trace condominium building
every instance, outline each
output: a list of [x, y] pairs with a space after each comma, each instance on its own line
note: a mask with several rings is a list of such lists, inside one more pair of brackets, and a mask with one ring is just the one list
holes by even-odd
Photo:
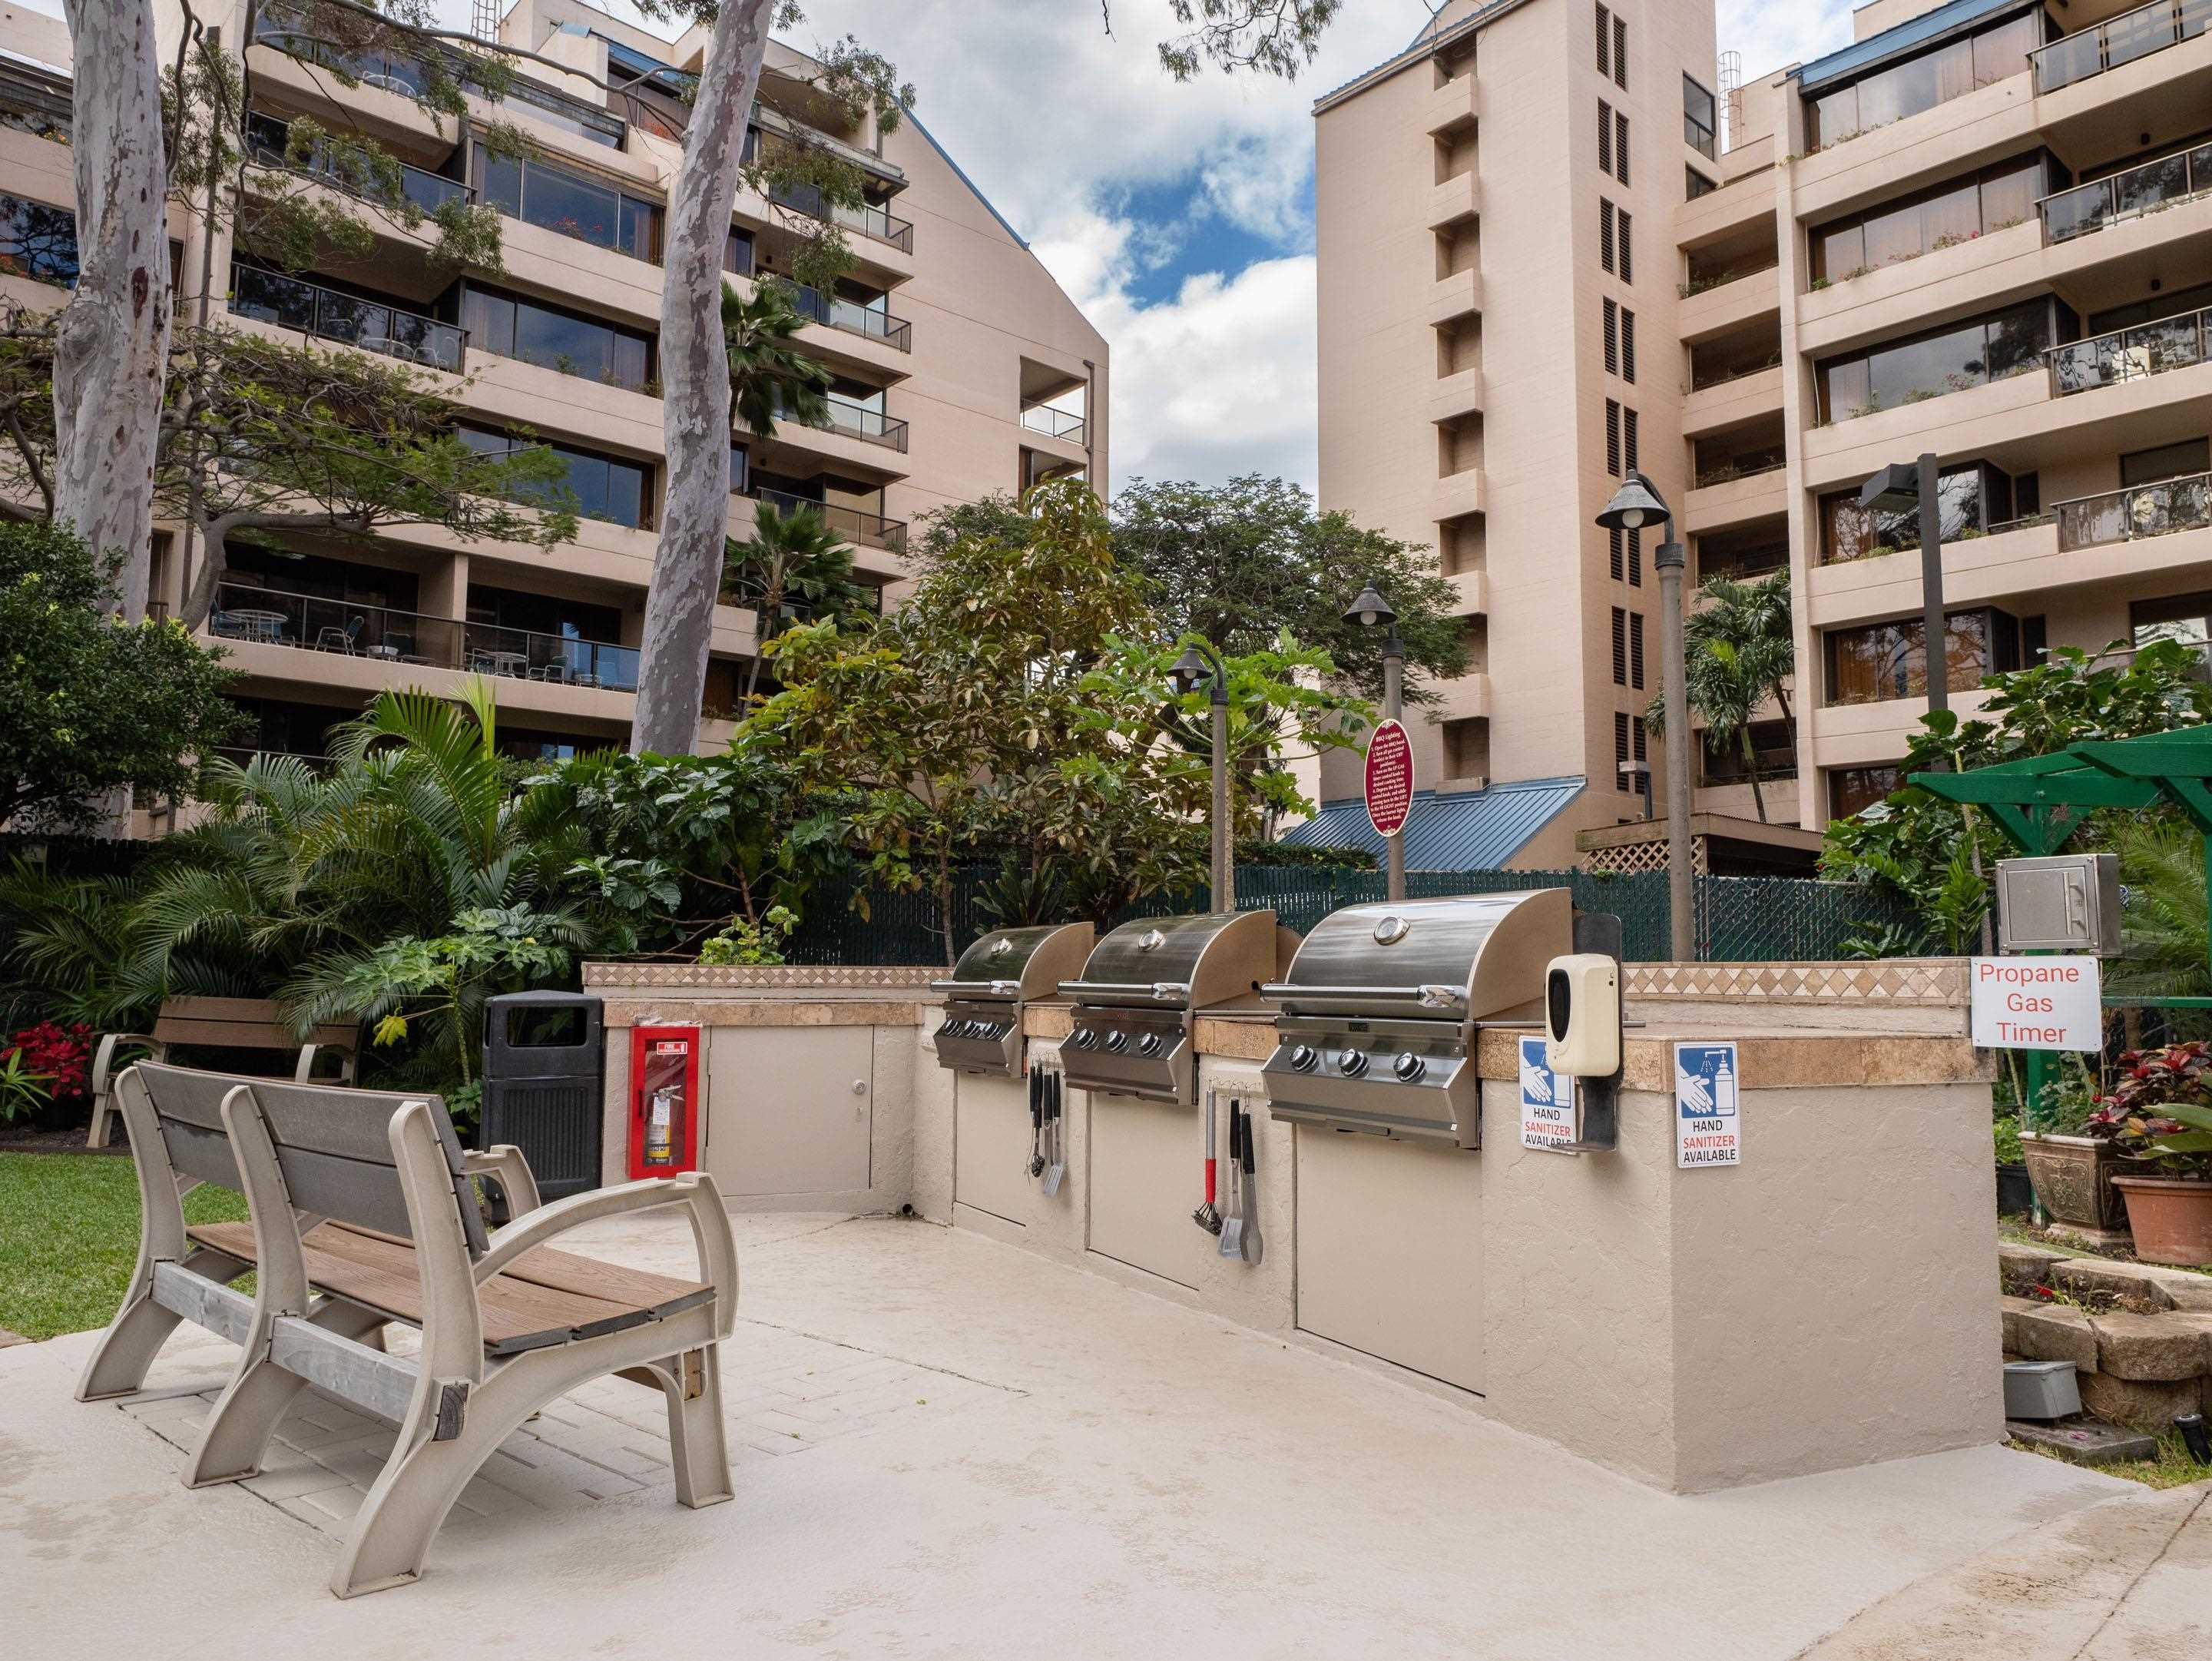
[[[1318, 104], [1323, 504], [1436, 549], [1468, 614], [1472, 672], [1443, 685], [1418, 747], [1438, 833], [1523, 865], [1636, 864], [1651, 846], [1633, 764], [1648, 757], [1664, 801], [1661, 747], [1636, 719], [1657, 684], [1658, 622], [1650, 542], [1622, 544], [1591, 523], [1626, 470], [1641, 466], [1675, 510], [1691, 579], [1790, 574], [1797, 672], [1750, 729], [1764, 807], [1779, 828], [1761, 829], [1740, 744], [1694, 745], [1700, 851], [1719, 869], [1804, 855], [1820, 826], [1889, 790], [1927, 702], [1917, 515], [1858, 508], [1859, 486], [1887, 464], [1940, 458], [1948, 682], [1954, 708], [1972, 712], [1984, 674], [2034, 662], [2045, 650], [2212, 633], [2212, 0], [1878, 1], [1856, 11], [1851, 46], [1737, 87], [1716, 63], [1711, 0], [1497, 0], [1450, 5], [1407, 53]], [[1325, 794], [1356, 794], [1357, 777], [1337, 771]]]
[[[663, 231], [705, 33], [664, 41], [579, 0], [513, 0], [496, 26], [499, 40], [529, 52], [496, 100], [467, 82], [468, 119], [434, 119], [410, 96], [446, 45], [425, 36], [346, 64], [357, 86], [336, 82], [295, 12], [262, 0], [248, 53], [252, 100], [246, 142], [273, 177], [294, 119], [372, 137], [405, 165], [401, 189], [426, 210], [455, 199], [497, 207], [504, 270], [446, 270], [430, 259], [431, 238], [368, 214], [374, 252], [287, 271], [179, 209], [170, 221], [181, 314], [198, 307], [204, 259], [217, 321], [303, 345], [381, 352], [413, 363], [460, 407], [463, 437], [491, 448], [526, 429], [560, 456], [582, 515], [575, 539], [545, 550], [408, 528], [369, 538], [287, 537], [280, 547], [235, 547], [209, 631], [229, 654], [259, 750], [321, 754], [327, 729], [389, 684], [455, 691], [471, 672], [494, 676], [507, 745], [532, 757], [624, 741], [665, 478], [657, 346]], [[803, 348], [833, 374], [826, 426], [778, 422], [773, 440], [732, 430], [729, 527], [742, 539], [760, 504], [815, 507], [855, 547], [860, 579], [896, 601], [919, 515], [1062, 474], [1106, 477], [1107, 346], [1022, 241], [918, 121], [857, 123], [817, 89], [817, 64], [772, 45], [748, 145], [826, 144], [862, 173], [868, 204], [852, 210], [801, 194], [773, 204], [742, 189], [732, 205], [725, 269], [738, 290], [788, 266], [809, 216], [835, 218], [857, 261], [832, 294], [799, 289]], [[55, 19], [0, 4], [0, 284], [15, 300], [49, 306], [73, 274], [67, 33]], [[701, 747], [726, 743], [758, 630], [741, 595], [716, 609]], [[186, 582], [179, 527], [164, 526], [155, 553], [155, 600], [178, 606]], [[195, 8], [234, 48], [247, 25], [247, 7]], [[521, 130], [531, 146], [520, 161], [484, 141], [495, 122]], [[162, 9], [171, 50], [179, 16]]]

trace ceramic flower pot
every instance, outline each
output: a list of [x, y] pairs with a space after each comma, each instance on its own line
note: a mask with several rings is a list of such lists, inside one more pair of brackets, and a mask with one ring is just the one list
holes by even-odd
[[2212, 1180], [2120, 1175], [2112, 1180], [2124, 1196], [2136, 1257], [2144, 1262], [2192, 1268], [2212, 1267]]
[[2116, 1173], [2124, 1166], [2109, 1141], [2088, 1137], [2027, 1132], [2021, 1139], [2031, 1182], [2045, 1214], [2054, 1224], [2098, 1236], [2124, 1236], [2129, 1227], [2126, 1204], [2112, 1184]]

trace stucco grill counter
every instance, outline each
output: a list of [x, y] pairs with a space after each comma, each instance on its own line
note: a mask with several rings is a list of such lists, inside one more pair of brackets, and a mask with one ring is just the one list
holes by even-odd
[[1079, 969], [1092, 950], [1096, 932], [1090, 923], [997, 929], [981, 937], [959, 957], [950, 979], [931, 982], [931, 989], [945, 995], [945, 1016], [936, 1035], [937, 1056], [941, 1067], [977, 1075], [1009, 1079], [1019, 1077], [1024, 1070], [1022, 1020], [1028, 1001], [1053, 995], [1062, 978]]

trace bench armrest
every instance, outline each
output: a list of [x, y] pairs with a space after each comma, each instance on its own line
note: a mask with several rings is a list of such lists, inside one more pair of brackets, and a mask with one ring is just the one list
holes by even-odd
[[485, 1150], [465, 1150], [462, 1155], [466, 1173], [489, 1178], [498, 1186], [510, 1220], [539, 1210], [542, 1202], [534, 1176], [522, 1151], [512, 1144], [501, 1144]]
[[96, 1051], [91, 1075], [90, 1092], [94, 1098], [105, 1096], [110, 1088], [117, 1050], [125, 1049], [141, 1049], [158, 1056], [161, 1047], [152, 1036], [135, 1033], [111, 1033], [102, 1037]]
[[728, 1217], [711, 1175], [692, 1171], [672, 1178], [647, 1178], [573, 1196], [542, 1206], [491, 1233], [487, 1251], [472, 1267], [476, 1284], [480, 1287], [525, 1253], [590, 1220], [671, 1206], [684, 1206], [693, 1231], [702, 1281], [716, 1289], [719, 1335], [727, 1336], [733, 1325], [738, 1286], [736, 1253]]
[[[308, 1042], [301, 1046], [295, 1062], [295, 1082], [307, 1084], [321, 1082], [350, 1085], [354, 1082], [356, 1058], [353, 1046], [341, 1043], [322, 1044]], [[334, 1080], [317, 1080], [313, 1074], [316, 1061], [324, 1054], [334, 1054], [340, 1058], [339, 1071]]]

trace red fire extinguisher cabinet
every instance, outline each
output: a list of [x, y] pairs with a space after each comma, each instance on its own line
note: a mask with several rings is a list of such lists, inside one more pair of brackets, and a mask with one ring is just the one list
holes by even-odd
[[633, 1179], [669, 1175], [697, 1169], [701, 1031], [696, 1026], [641, 1026], [633, 1029], [630, 1074], [629, 1175]]

